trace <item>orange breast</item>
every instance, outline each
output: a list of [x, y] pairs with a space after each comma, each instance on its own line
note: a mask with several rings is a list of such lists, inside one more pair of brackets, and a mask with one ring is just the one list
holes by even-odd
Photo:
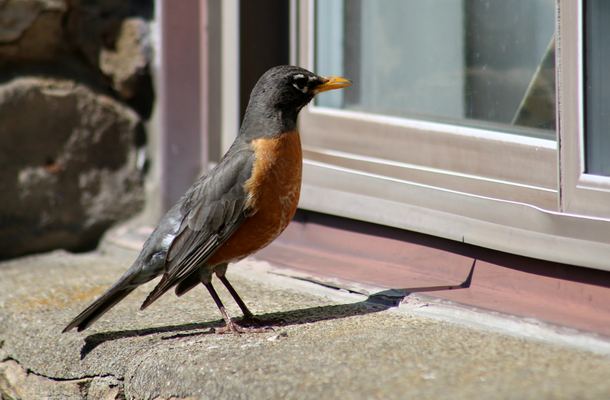
[[272, 139], [256, 139], [251, 144], [256, 156], [251, 177], [244, 186], [248, 198], [247, 204], [255, 211], [242, 225], [210, 258], [207, 263], [212, 265], [239, 260], [267, 246], [281, 234], [291, 221], [296, 211], [300, 194], [302, 171], [302, 153], [299, 133], [295, 130]]

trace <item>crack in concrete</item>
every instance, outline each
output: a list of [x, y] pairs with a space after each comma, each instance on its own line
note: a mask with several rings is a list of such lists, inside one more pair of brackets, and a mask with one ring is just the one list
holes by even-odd
[[64, 378], [48, 376], [36, 372], [23, 366], [19, 361], [7, 355], [0, 364], [0, 398], [5, 399], [19, 399], [42, 398], [57, 396], [62, 397], [89, 400], [97, 399], [104, 400], [125, 400], [123, 380], [111, 375], [105, 375], [85, 376], [77, 378]]

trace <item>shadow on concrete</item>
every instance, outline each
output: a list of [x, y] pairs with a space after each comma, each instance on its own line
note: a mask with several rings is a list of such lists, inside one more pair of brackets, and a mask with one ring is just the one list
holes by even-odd
[[[393, 307], [397, 307], [408, 293], [417, 292], [460, 289], [469, 287], [471, 282], [474, 269], [474, 264], [468, 276], [462, 284], [455, 286], [443, 286], [394, 289], [387, 290], [370, 295], [366, 300], [355, 303], [324, 306], [257, 315], [258, 319], [268, 323], [268, 327], [279, 326], [296, 325], [343, 318], [383, 311]], [[158, 327], [143, 329], [96, 333], [85, 337], [85, 344], [81, 350], [81, 360], [97, 347], [105, 342], [133, 337], [140, 337], [154, 334], [176, 332], [175, 334], [161, 339], [164, 340], [215, 333], [213, 328], [224, 327], [224, 321], [220, 319], [215, 321]], [[235, 321], [240, 322], [239, 317]]]
[[[269, 327], [280, 326], [297, 325], [327, 320], [331, 320], [383, 311], [387, 309], [398, 305], [400, 301], [393, 300], [391, 303], [371, 296], [368, 300], [356, 303], [324, 306], [257, 315], [258, 319], [269, 323]], [[84, 345], [81, 350], [81, 360], [97, 347], [105, 342], [162, 333], [177, 333], [161, 339], [168, 340], [184, 337], [210, 334], [214, 334], [214, 329], [225, 325], [224, 320], [220, 319], [215, 321], [139, 329], [96, 333], [86, 337]], [[241, 318], [235, 318], [236, 322], [240, 322]], [[400, 300], [405, 296], [401, 295]]]

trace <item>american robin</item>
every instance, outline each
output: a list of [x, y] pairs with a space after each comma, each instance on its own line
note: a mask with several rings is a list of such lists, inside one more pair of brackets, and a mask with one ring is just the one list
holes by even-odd
[[84, 330], [139, 286], [162, 274], [162, 278], [141, 306], [142, 311], [174, 286], [176, 296], [181, 296], [201, 282], [207, 288], [227, 324], [216, 333], [259, 332], [265, 328], [245, 328], [234, 322], [225, 309], [211, 282], [214, 273], [226, 287], [241, 309], [246, 320], [255, 318], [225, 276], [228, 263], [240, 260], [267, 246], [283, 232], [296, 212], [300, 193], [302, 169], [302, 150], [297, 125], [298, 112], [319, 93], [349, 86], [352, 82], [340, 77], [322, 77], [297, 66], [279, 66], [271, 69], [264, 74], [253, 89], [243, 122], [237, 138], [217, 166], [201, 177], [167, 213], [145, 243], [139, 256], [129, 270], [110, 288], [63, 329], [64, 333], [75, 327], [80, 331]]

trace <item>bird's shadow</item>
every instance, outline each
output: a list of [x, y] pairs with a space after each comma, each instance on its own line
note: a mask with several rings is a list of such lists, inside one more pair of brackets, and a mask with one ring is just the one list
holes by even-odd
[[[379, 301], [371, 298], [360, 302], [349, 304], [332, 305], [299, 309], [281, 312], [261, 314], [255, 316], [260, 320], [268, 322], [268, 327], [297, 325], [327, 320], [331, 320], [383, 311], [398, 304], [405, 297], [400, 293], [400, 297], [394, 297], [395, 304], [390, 305], [384, 300]], [[81, 360], [97, 347], [106, 342], [134, 337], [140, 337], [163, 333], [175, 333], [165, 337], [161, 340], [167, 340], [185, 337], [214, 334], [214, 329], [225, 326], [224, 320], [220, 319], [215, 321], [156, 327], [141, 329], [102, 332], [89, 335], [85, 339], [85, 343], [81, 350]], [[236, 322], [240, 323], [240, 318], [235, 318]]]
[[[364, 301], [348, 304], [330, 305], [257, 315], [258, 320], [269, 321], [270, 327], [275, 325], [282, 326], [297, 325], [337, 319], [379, 312], [398, 306], [403, 299], [411, 293], [420, 292], [450, 290], [469, 288], [474, 271], [474, 263], [465, 281], [458, 285], [433, 286], [386, 290], [371, 295]], [[225, 326], [224, 321], [222, 319], [214, 321], [129, 330], [96, 333], [85, 337], [85, 343], [81, 350], [81, 360], [97, 347], [105, 342], [134, 337], [140, 337], [162, 333], [176, 332], [175, 334], [161, 339], [166, 340], [184, 337], [212, 334], [215, 328]]]

